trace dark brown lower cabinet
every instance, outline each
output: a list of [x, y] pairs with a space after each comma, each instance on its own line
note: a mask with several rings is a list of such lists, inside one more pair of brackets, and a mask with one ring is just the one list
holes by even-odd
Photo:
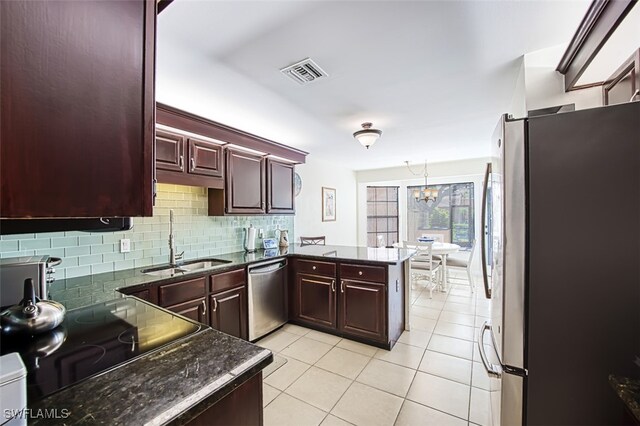
[[120, 290], [121, 293], [134, 296], [160, 306], [191, 319], [210, 326], [225, 333], [247, 340], [248, 334], [247, 299], [246, 274], [244, 269], [237, 269], [231, 271], [174, 282], [150, 286], [145, 288], [125, 288]]
[[290, 319], [293, 323], [314, 328], [388, 349], [392, 348], [404, 329], [404, 268], [402, 264], [391, 265], [371, 264], [356, 264], [298, 259], [294, 258], [290, 263], [290, 282], [295, 283], [290, 290]]
[[199, 298], [171, 306], [167, 306], [166, 309], [176, 313], [184, 316], [195, 321], [206, 324], [208, 323], [206, 298]]
[[230, 335], [244, 339], [248, 339], [247, 320], [247, 314], [246, 310], [247, 302], [246, 287], [241, 287], [221, 292], [210, 295], [210, 325], [214, 328]]
[[262, 372], [255, 375], [246, 381], [218, 402], [187, 423], [188, 426], [259, 426], [263, 425], [263, 414], [262, 403], [263, 399], [262, 388]]
[[337, 324], [336, 309], [336, 283], [335, 279], [306, 274], [296, 274], [296, 295], [297, 299], [296, 314], [298, 320], [312, 324], [330, 328], [336, 328]]
[[123, 293], [128, 295], [138, 297], [138, 298], [151, 303], [156, 304], [158, 303], [157, 294], [157, 288], [153, 287], [131, 292], [123, 291]]
[[384, 341], [386, 337], [385, 327], [386, 317], [386, 284], [364, 282], [351, 280], [341, 280], [340, 309], [340, 315], [339, 328], [343, 332], [375, 340]]

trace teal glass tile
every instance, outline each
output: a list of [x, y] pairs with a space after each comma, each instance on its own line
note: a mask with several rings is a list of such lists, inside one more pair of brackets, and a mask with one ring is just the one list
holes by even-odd
[[90, 254], [90, 246], [70, 246], [72, 247], [67, 247], [63, 250], [65, 250], [65, 256], [79, 256], [86, 255]]
[[47, 238], [48, 239], [40, 239], [20, 240], [20, 250], [32, 250], [44, 248], [51, 248], [51, 239]]
[[71, 237], [67, 237], [63, 236], [60, 238], [52, 238], [51, 241], [51, 246], [54, 247], [60, 247], [64, 248], [65, 247], [76, 246], [78, 243], [78, 237], [73, 236]]
[[[243, 228], [251, 224], [258, 229], [263, 228], [266, 237], [274, 237], [276, 227], [289, 230], [290, 241], [294, 241], [293, 216], [247, 216], [207, 217], [207, 191], [202, 188], [160, 184], [157, 199], [166, 201], [165, 207], [157, 206], [152, 217], [134, 219], [135, 226], [132, 230], [109, 233], [90, 233], [77, 231], [35, 234], [7, 235], [0, 236], [0, 258], [47, 254], [63, 258], [63, 263], [55, 269], [58, 279], [133, 268], [138, 265], [148, 265], [168, 263], [169, 208], [173, 208], [175, 215], [175, 225], [176, 249], [180, 252], [185, 251], [185, 258], [192, 259], [243, 250]], [[118, 253], [121, 238], [131, 239], [132, 250], [129, 254]], [[257, 245], [261, 246], [263, 240], [257, 239]], [[75, 298], [85, 296], [75, 294]]]

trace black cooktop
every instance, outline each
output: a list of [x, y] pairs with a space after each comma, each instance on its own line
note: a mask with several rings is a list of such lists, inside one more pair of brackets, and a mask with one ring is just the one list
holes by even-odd
[[133, 297], [126, 297], [69, 311], [61, 325], [50, 332], [26, 338], [2, 337], [1, 353], [19, 352], [27, 368], [27, 389], [29, 401], [40, 399], [66, 387], [88, 378], [105, 372], [175, 341], [198, 332], [202, 329], [202, 325]]

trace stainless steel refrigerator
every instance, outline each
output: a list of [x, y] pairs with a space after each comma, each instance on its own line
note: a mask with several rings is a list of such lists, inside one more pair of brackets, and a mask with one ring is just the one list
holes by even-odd
[[640, 368], [636, 363], [640, 353], [640, 102], [522, 119], [502, 117], [492, 139], [494, 161], [487, 165], [483, 198], [483, 272], [486, 297], [492, 300], [492, 316], [482, 329], [477, 343], [482, 360], [491, 376], [491, 420], [494, 425], [603, 425], [622, 424], [624, 408], [607, 381], [610, 374], [639, 378]]

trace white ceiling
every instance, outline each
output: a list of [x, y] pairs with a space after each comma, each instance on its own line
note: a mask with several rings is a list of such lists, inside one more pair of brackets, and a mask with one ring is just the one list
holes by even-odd
[[[566, 1], [204, 1], [176, 0], [160, 15], [158, 35], [158, 100], [308, 151], [335, 164], [358, 170], [401, 165], [404, 160], [433, 162], [489, 156], [489, 139], [500, 114], [508, 111], [521, 64], [520, 55], [542, 48], [568, 42], [588, 7], [589, 0]], [[306, 86], [299, 85], [281, 74], [278, 69], [310, 56], [329, 74], [328, 78]], [[384, 131], [382, 138], [367, 151], [350, 136], [365, 120]]]

